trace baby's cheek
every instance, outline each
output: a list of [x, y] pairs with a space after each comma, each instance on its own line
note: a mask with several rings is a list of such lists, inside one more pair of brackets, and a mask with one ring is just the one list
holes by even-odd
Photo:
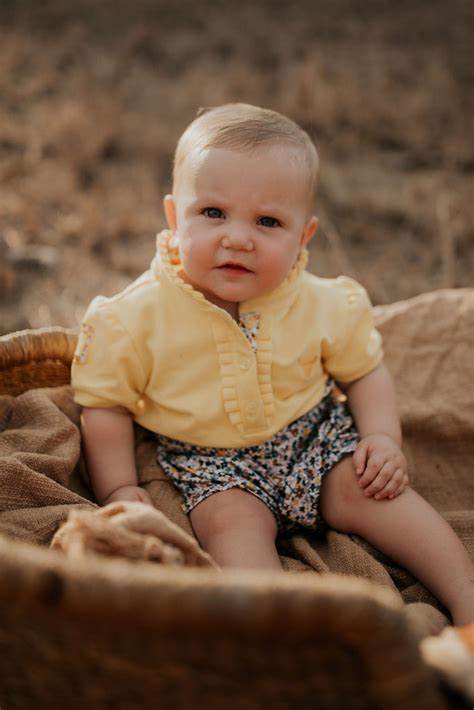
[[199, 273], [203, 268], [205, 260], [205, 252], [199, 245], [192, 243], [182, 245], [180, 253], [181, 262], [185, 271], [189, 274], [194, 273]]
[[272, 289], [278, 287], [283, 282], [290, 272], [293, 265], [293, 260], [288, 258], [288, 254], [275, 253], [266, 257], [264, 267], [260, 270], [260, 275], [265, 284], [268, 289]]

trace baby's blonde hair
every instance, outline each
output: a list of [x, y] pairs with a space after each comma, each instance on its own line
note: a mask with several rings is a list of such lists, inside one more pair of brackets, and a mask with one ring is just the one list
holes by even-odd
[[276, 111], [244, 103], [229, 103], [216, 107], [199, 107], [195, 118], [180, 137], [175, 152], [173, 164], [173, 192], [176, 188], [180, 168], [186, 156], [193, 150], [201, 151], [209, 147], [224, 148], [240, 151], [251, 151], [265, 144], [286, 144], [294, 150], [289, 153], [307, 172], [309, 196], [308, 195], [309, 212], [313, 208], [319, 180], [319, 157], [315, 146], [308, 133], [292, 120]]

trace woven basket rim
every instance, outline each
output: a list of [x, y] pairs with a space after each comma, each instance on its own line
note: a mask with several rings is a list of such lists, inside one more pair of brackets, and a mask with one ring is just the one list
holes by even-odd
[[152, 562], [135, 563], [123, 558], [110, 558], [92, 555], [80, 560], [71, 560], [59, 551], [0, 535], [0, 600], [5, 604], [33, 607], [38, 605], [53, 607], [77, 618], [120, 619], [122, 624], [159, 630], [162, 634], [187, 635], [191, 629], [218, 636], [222, 633], [265, 638], [283, 634], [295, 640], [309, 638], [327, 616], [329, 609], [333, 609], [336, 617], [346, 614], [350, 616], [350, 628], [369, 625], [375, 631], [383, 627], [388, 635], [405, 636], [408, 642], [417, 643], [404, 612], [404, 603], [394, 592], [369, 580], [330, 572], [324, 574], [292, 571], [216, 570], [198, 567], [171, 567]]
[[0, 372], [36, 362], [58, 360], [70, 366], [77, 342], [78, 330], [59, 326], [50, 326], [36, 329], [28, 329], [17, 331], [0, 336]]
[[20, 336], [35, 334], [41, 334], [55, 332], [70, 334], [79, 334], [79, 327], [70, 327], [55, 325], [45, 326], [35, 328], [30, 328], [13, 331], [6, 333], [0, 336], [0, 342], [5, 339], [6, 340]]

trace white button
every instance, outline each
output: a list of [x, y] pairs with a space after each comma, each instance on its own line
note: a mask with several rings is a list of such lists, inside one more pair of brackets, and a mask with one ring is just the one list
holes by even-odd
[[240, 361], [240, 369], [244, 370], [248, 370], [250, 367], [250, 362], [248, 359], [244, 358], [243, 357]]

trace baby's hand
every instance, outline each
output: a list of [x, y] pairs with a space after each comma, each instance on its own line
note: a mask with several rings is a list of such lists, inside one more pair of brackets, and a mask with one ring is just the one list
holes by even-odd
[[138, 501], [153, 506], [153, 502], [149, 494], [143, 489], [138, 486], [131, 485], [127, 485], [119, 488], [114, 491], [102, 501], [101, 505], [103, 506], [116, 501]]
[[365, 496], [369, 497], [375, 494], [374, 499], [393, 498], [402, 493], [409, 481], [407, 473], [407, 461], [401, 449], [389, 435], [375, 433], [366, 436], [359, 443], [353, 455], [352, 460], [356, 475], [360, 476], [359, 485], [364, 488], [368, 486], [364, 492]]

